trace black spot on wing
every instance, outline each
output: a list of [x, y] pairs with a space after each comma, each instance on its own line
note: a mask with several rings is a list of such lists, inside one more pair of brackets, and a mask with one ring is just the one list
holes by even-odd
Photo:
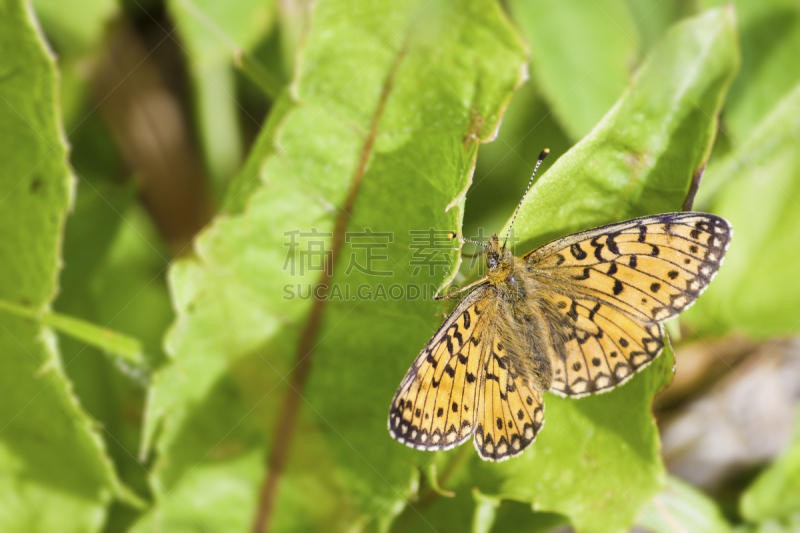
[[620, 233], [616, 232], [614, 233], [610, 233], [607, 235], [606, 244], [610, 252], [615, 255], [621, 255], [617, 244], [615, 240]]
[[595, 247], [594, 254], [598, 262], [605, 262], [605, 260], [602, 256], [602, 250], [604, 246], [602, 243], [596, 243], [597, 239], [596, 238], [592, 240], [591, 244]]
[[581, 248], [579, 243], [575, 243], [570, 246], [570, 252], [576, 260], [582, 260], [587, 257], [587, 253]]
[[650, 291], [654, 293], [657, 293], [660, 289], [662, 284], [655, 282], [650, 285]]
[[619, 280], [615, 280], [613, 291], [614, 295], [619, 295], [623, 290], [623, 285], [621, 281]]
[[590, 272], [591, 268], [587, 267], [583, 269], [583, 273], [581, 275], [573, 276], [573, 279], [578, 280], [585, 280], [589, 278], [590, 276]]

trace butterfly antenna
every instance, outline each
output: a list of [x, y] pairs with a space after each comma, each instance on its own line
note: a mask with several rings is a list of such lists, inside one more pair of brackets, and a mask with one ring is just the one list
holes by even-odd
[[473, 244], [489, 249], [489, 244], [482, 243], [468, 239], [454, 232], [449, 232], [447, 235], [449, 239], [459, 239], [463, 243], [469, 243]]
[[510, 225], [502, 248], [505, 249], [509, 237], [515, 220], [520, 209], [533, 183], [533, 181], [537, 171], [545, 157], [549, 154], [549, 148], [545, 148], [540, 154], [538, 158], [526, 189], [512, 217]]

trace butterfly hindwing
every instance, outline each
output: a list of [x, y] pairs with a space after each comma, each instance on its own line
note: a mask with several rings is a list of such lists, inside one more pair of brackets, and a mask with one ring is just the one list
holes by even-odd
[[620, 385], [655, 359], [663, 348], [663, 330], [658, 322], [644, 323], [609, 305], [590, 299], [546, 292], [541, 295], [546, 302], [554, 304], [547, 307], [557, 309], [558, 313], [551, 313], [550, 319], [557, 334], [552, 336], [551, 340], [554, 350], [552, 391], [567, 396], [578, 397], [592, 393], [605, 391]]
[[462, 300], [422, 351], [404, 378], [392, 403], [389, 420], [389, 429], [392, 436], [400, 442], [421, 450], [447, 450], [463, 442], [474, 432], [477, 414], [483, 395], [479, 387], [482, 370], [481, 363], [488, 339], [485, 330], [488, 317], [483, 316], [488, 304], [484, 299], [488, 287], [484, 285], [473, 290]]
[[529, 270], [543, 272], [557, 284], [563, 285], [566, 292], [576, 292], [611, 305], [643, 322], [662, 321], [674, 316], [691, 305], [707, 286], [718, 270], [731, 237], [731, 228], [727, 221], [714, 215], [686, 212], [643, 217], [578, 233], [556, 240], [537, 249], [525, 256]]
[[475, 446], [483, 460], [501, 461], [519, 454], [533, 442], [544, 421], [544, 407], [541, 394], [528, 386], [524, 377], [516, 372], [511, 361], [504, 352], [501, 339], [496, 338], [485, 357], [482, 389], [484, 393], [484, 399], [478, 417], [474, 440]]

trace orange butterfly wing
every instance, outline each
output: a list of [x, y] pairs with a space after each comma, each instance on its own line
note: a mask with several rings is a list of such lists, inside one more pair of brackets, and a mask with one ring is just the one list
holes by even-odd
[[525, 256], [528, 271], [542, 281], [544, 289], [537, 295], [544, 303], [557, 332], [552, 338], [556, 353], [552, 391], [569, 396], [578, 396], [615, 387], [655, 359], [663, 347], [661, 322], [676, 315], [691, 305], [714, 277], [720, 266], [733, 232], [728, 222], [714, 215], [686, 212], [642, 217], [570, 235], [538, 248]]
[[492, 317], [483, 314], [492, 311], [486, 297], [490, 287], [482, 284], [470, 292], [448, 317], [431, 340], [421, 352], [404, 378], [392, 402], [389, 419], [389, 431], [393, 438], [409, 446], [423, 450], [446, 450], [464, 442], [472, 435], [483, 395], [481, 389], [482, 362], [487, 340], [484, 329], [490, 324]]
[[504, 350], [501, 339], [495, 338], [493, 345], [485, 358], [480, 390], [484, 390], [484, 399], [478, 416], [474, 442], [476, 448], [483, 459], [495, 461], [501, 461], [517, 455], [533, 443], [544, 422], [544, 406], [541, 393], [529, 387], [525, 378], [515, 370]]

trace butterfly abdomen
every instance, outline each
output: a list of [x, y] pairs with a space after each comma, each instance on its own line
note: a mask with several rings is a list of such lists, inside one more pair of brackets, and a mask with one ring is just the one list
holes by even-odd
[[528, 279], [524, 279], [525, 285], [522, 289], [527, 296], [517, 300], [505, 300], [499, 299], [497, 304], [505, 317], [496, 319], [496, 336], [505, 339], [507, 360], [510, 372], [521, 377], [529, 387], [540, 392], [547, 392], [551, 386], [553, 369], [550, 360], [551, 355], [547, 351], [547, 340], [543, 334], [544, 317], [535, 304], [536, 283]]

